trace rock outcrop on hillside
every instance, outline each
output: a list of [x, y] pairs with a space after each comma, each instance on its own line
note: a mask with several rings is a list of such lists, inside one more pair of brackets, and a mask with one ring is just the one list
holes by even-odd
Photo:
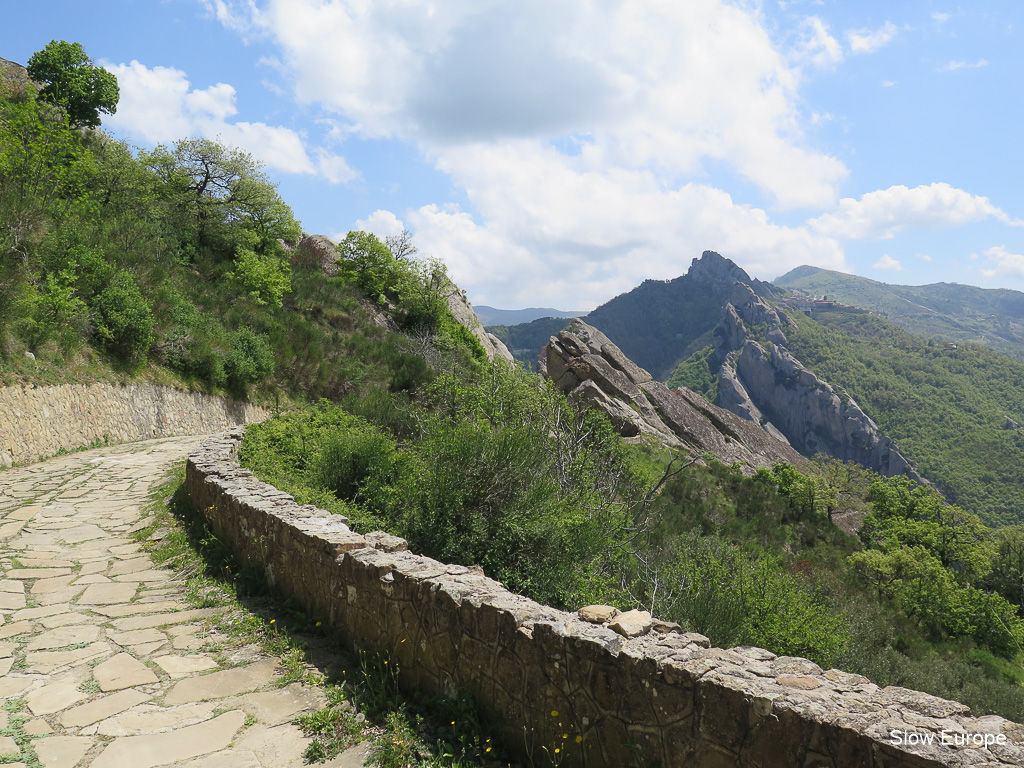
[[[513, 364], [514, 358], [504, 344], [493, 334], [487, 333], [462, 290], [452, 282], [447, 281], [447, 285], [442, 288], [448, 307], [454, 318], [477, 338], [489, 359], [501, 359]], [[337, 274], [337, 243], [326, 236], [303, 233], [300, 239], [293, 245], [288, 247], [293, 262], [302, 263], [308, 267], [322, 269], [328, 276]], [[398, 330], [389, 317], [381, 324], [390, 330]]]
[[0, 58], [0, 94], [8, 97], [23, 94], [28, 88], [31, 82], [27, 74], [26, 68], [16, 63]]
[[[873, 421], [848, 393], [818, 378], [788, 351], [786, 330], [794, 324], [784, 313], [779, 313], [745, 284], [738, 282], [723, 309], [720, 322], [715, 331], [715, 351], [713, 359], [719, 371], [718, 404], [733, 413], [760, 426], [769, 434], [786, 439], [792, 446], [807, 456], [822, 453], [844, 460], [855, 461], [886, 476], [906, 475], [918, 481], [922, 480], [891, 438], [884, 436]], [[763, 342], [756, 340], [750, 330], [756, 328]]]
[[750, 287], [753, 292], [759, 296], [771, 298], [776, 292], [774, 287], [769, 283], [752, 278], [738, 265], [714, 251], [707, 250], [703, 252], [700, 258], [694, 258], [686, 275], [694, 283], [706, 285], [717, 291], [723, 290], [727, 293], [733, 284], [740, 282]]
[[515, 359], [504, 343], [493, 334], [487, 332], [480, 321], [463, 291], [453, 283], [449, 283], [446, 292], [448, 307], [455, 319], [474, 335], [478, 339], [489, 359], [501, 359], [513, 365]]
[[631, 361], [600, 331], [576, 318], [558, 335], [551, 338], [541, 358], [541, 370], [575, 402], [586, 403], [606, 413], [619, 433], [628, 438], [651, 436], [670, 446], [687, 448], [696, 454], [710, 452], [725, 463], [740, 462], [749, 470], [781, 461], [793, 463], [802, 461], [802, 456], [783, 440], [776, 439], [757, 426], [726, 410], [713, 405], [689, 389], [672, 390]]

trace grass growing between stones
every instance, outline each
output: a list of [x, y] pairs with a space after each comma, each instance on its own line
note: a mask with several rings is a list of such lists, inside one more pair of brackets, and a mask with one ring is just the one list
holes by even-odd
[[0, 764], [6, 764], [19, 762], [24, 764], [27, 768], [44, 768], [31, 742], [35, 737], [25, 732], [24, 724], [33, 718], [24, 713], [25, 703], [22, 699], [7, 699], [4, 705], [4, 713], [7, 718], [7, 725], [0, 730], [0, 736], [6, 736], [12, 738], [19, 748], [20, 753], [8, 753], [0, 754]]
[[256, 648], [263, 655], [280, 658], [283, 673], [277, 679], [281, 687], [295, 682], [323, 688], [328, 704], [325, 708], [294, 720], [311, 741], [303, 757], [310, 763], [327, 761], [358, 742], [372, 742], [370, 765], [379, 768], [494, 768], [515, 765], [502, 757], [470, 700], [407, 696], [398, 688], [398, 670], [386, 654], [359, 653], [356, 659], [344, 654], [322, 624], [272, 594], [258, 568], [237, 563], [228, 548], [209, 531], [201, 515], [193, 508], [184, 490], [184, 467], [182, 463], [168, 480], [153, 489], [146, 511], [153, 515], [148, 526], [132, 534], [158, 566], [174, 568], [190, 608], [224, 608], [219, 617], [210, 620], [212, 630], [226, 638], [220, 649], [224, 663], [247, 663]]

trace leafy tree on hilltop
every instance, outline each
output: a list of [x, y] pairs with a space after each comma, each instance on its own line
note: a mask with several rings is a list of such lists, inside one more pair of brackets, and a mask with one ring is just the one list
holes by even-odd
[[163, 194], [172, 204], [169, 210], [170, 223], [183, 244], [196, 248], [212, 248], [231, 251], [239, 229], [248, 229], [256, 233], [255, 251], [263, 256], [274, 250], [278, 239], [295, 240], [302, 231], [290, 208], [280, 197], [275, 185], [264, 173], [262, 163], [246, 152], [209, 139], [188, 139], [176, 142], [172, 148], [161, 146], [141, 156], [142, 162], [155, 173], [164, 185]]
[[119, 96], [119, 87], [115, 76], [103, 68], [95, 66], [80, 44], [54, 40], [28, 60], [27, 72], [31, 80], [46, 84], [39, 92], [39, 99], [64, 107], [72, 125], [94, 127], [101, 123], [99, 114], [115, 114]]

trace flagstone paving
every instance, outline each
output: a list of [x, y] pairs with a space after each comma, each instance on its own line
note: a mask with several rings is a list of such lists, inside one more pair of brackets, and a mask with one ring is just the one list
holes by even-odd
[[[291, 720], [325, 705], [321, 690], [296, 683], [279, 687], [279, 660], [254, 651], [224, 656], [225, 637], [207, 624], [222, 608], [189, 609], [174, 571], [156, 568], [130, 534], [151, 524], [142, 511], [149, 489], [195, 446], [201, 438], [174, 438], [96, 450], [52, 459], [32, 466], [0, 471], [0, 733], [0, 755], [29, 760], [10, 736], [12, 724], [37, 737], [30, 742], [44, 768], [298, 768], [307, 741]], [[361, 766], [367, 754], [365, 744], [327, 764], [337, 766]]]

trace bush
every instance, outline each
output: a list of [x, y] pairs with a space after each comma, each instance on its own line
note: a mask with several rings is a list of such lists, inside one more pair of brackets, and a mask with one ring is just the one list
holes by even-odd
[[680, 539], [673, 545], [673, 555], [662, 571], [667, 593], [655, 607], [659, 613], [709, 637], [714, 644], [725, 647], [743, 643], [763, 647], [779, 654], [807, 657], [828, 668], [849, 644], [849, 632], [845, 615], [824, 604], [811, 586], [796, 576], [786, 572], [777, 558], [762, 552], [749, 553], [720, 538], [691, 535]]
[[116, 274], [94, 300], [93, 307], [95, 314], [95, 333], [101, 344], [112, 354], [123, 362], [131, 364], [139, 362], [146, 354], [152, 342], [154, 321], [149, 304], [131, 275], [123, 271]]
[[249, 328], [243, 327], [229, 335], [230, 349], [225, 359], [224, 366], [229, 385], [238, 390], [244, 391], [247, 386], [263, 381], [274, 372], [273, 350], [265, 337]]
[[88, 324], [86, 316], [86, 304], [76, 296], [67, 272], [47, 275], [41, 292], [29, 292], [21, 310], [22, 316], [18, 324], [18, 334], [33, 352], [54, 339], [65, 354], [79, 343], [81, 333]]
[[393, 440], [375, 427], [365, 424], [350, 429], [331, 433], [318, 455], [311, 460], [311, 478], [315, 485], [329, 489], [341, 499], [364, 503], [376, 511], [387, 512], [390, 506], [388, 499], [394, 485], [399, 479], [404, 463]]
[[[250, 248], [240, 247], [236, 251], [233, 271], [228, 274], [228, 280], [234, 284], [256, 304], [260, 306], [267, 305], [278, 308], [282, 306], [283, 296], [291, 290], [291, 266], [286, 259], [274, 253], [264, 254]], [[247, 244], [253, 237], [246, 237]]]
[[223, 387], [227, 383], [224, 356], [217, 348], [218, 338], [224, 331], [214, 319], [200, 312], [195, 304], [173, 291], [170, 296], [171, 309], [168, 313], [171, 323], [159, 347], [164, 363], [186, 377], [197, 379], [212, 387]]

